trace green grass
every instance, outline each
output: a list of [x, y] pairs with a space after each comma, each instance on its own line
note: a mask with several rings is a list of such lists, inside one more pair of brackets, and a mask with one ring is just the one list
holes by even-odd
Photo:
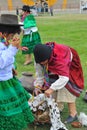
[[[80, 56], [83, 69], [84, 74], [85, 88], [83, 92], [80, 97], [81, 98], [78, 98], [76, 103], [77, 107], [78, 115], [81, 112], [83, 112], [87, 114], [87, 104], [83, 102], [83, 96], [84, 98], [85, 91], [87, 88], [87, 14], [72, 14], [60, 15], [59, 13], [59, 15], [51, 17], [51, 16], [36, 17], [37, 23], [42, 40], [42, 44], [43, 43], [51, 41], [55, 41], [55, 42], [68, 45], [76, 49]], [[24, 55], [22, 55], [20, 51], [19, 51], [16, 57], [17, 62], [18, 76], [19, 77], [21, 76], [21, 72], [25, 71], [29, 71], [33, 73], [35, 73], [34, 65], [32, 64], [27, 66], [23, 66], [24, 61], [25, 59]], [[61, 116], [62, 120], [63, 122], [68, 115], [68, 113], [67, 104], [65, 104], [65, 108]], [[49, 125], [43, 125], [43, 128], [42, 126], [38, 126], [36, 130], [48, 130], [50, 129]], [[67, 128], [70, 130], [77, 130], [79, 129], [77, 128], [73, 128], [71, 125], [67, 125]], [[33, 130], [34, 128], [33, 126], [29, 126], [28, 130]], [[87, 130], [87, 128], [83, 127], [81, 128], [78, 130]]]

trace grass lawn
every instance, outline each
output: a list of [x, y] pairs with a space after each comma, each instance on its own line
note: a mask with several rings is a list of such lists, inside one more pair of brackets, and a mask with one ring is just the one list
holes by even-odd
[[[76, 49], [79, 54], [83, 68], [85, 84], [85, 88], [83, 92], [80, 97], [81, 98], [78, 98], [76, 103], [77, 107], [78, 114], [80, 114], [80, 112], [83, 112], [87, 114], [87, 103], [84, 103], [83, 100], [84, 95], [87, 88], [87, 14], [65, 14], [67, 15], [60, 14], [59, 15], [51, 17], [52, 16], [46, 16], [40, 17], [42, 16], [36, 17], [37, 23], [42, 40], [42, 44], [43, 43], [51, 41], [55, 41], [55, 42], [68, 45]], [[23, 66], [24, 61], [25, 59], [24, 55], [22, 55], [20, 51], [19, 51], [16, 57], [17, 62], [18, 76], [19, 77], [21, 76], [21, 72], [25, 71], [29, 71], [35, 73], [34, 66], [33, 64], [27, 66]], [[68, 115], [68, 113], [67, 104], [65, 104], [65, 108], [62, 113], [61, 116], [63, 122]], [[49, 125], [40, 125], [42, 126], [38, 126], [36, 130], [50, 130], [50, 129]], [[70, 125], [67, 125], [68, 130], [78, 130], [78, 128], [74, 128]], [[34, 130], [34, 128], [33, 126], [29, 126], [28, 130]], [[87, 130], [87, 127], [81, 127], [83, 128], [79, 128], [79, 130]]]

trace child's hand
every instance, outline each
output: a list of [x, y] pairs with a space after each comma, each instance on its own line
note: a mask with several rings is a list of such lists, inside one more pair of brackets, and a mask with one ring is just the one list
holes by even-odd
[[12, 72], [14, 76], [17, 75], [17, 70], [13, 69], [12, 68]]
[[28, 49], [27, 47], [21, 47], [18, 49], [25, 51], [29, 50]]
[[13, 46], [17, 47], [18, 49], [20, 45], [20, 39], [18, 35], [16, 34], [13, 38], [11, 42]]

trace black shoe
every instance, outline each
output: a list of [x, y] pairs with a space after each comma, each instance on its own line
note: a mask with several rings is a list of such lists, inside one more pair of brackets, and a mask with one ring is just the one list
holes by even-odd
[[27, 76], [33, 76], [33, 73], [27, 72], [22, 72], [22, 75]]
[[78, 120], [77, 113], [73, 118], [70, 114], [64, 123], [70, 123], [74, 121]]
[[87, 93], [86, 91], [84, 98], [83, 99], [86, 103], [87, 101]]
[[24, 66], [29, 65], [33, 63], [34, 62], [30, 61], [28, 63], [28, 61], [24, 63]]

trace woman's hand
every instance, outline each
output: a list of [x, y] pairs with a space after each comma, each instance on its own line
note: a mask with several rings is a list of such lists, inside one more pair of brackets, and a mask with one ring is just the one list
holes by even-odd
[[50, 97], [50, 95], [52, 95], [54, 91], [54, 90], [50, 88], [45, 91], [45, 95], [48, 97]]
[[43, 92], [38, 88], [35, 88], [34, 93], [36, 96], [40, 94], [41, 93]]

